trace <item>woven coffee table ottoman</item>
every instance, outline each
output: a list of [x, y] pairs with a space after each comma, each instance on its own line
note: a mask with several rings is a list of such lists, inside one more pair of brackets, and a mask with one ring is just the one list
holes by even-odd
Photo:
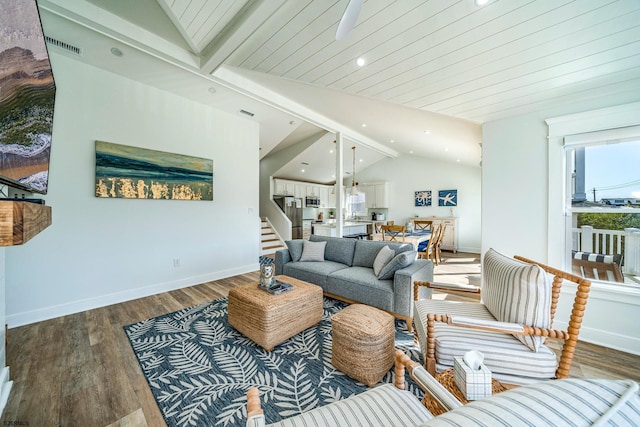
[[275, 276], [278, 281], [293, 284], [293, 289], [278, 295], [274, 295], [258, 287], [258, 282], [236, 287], [230, 290], [228, 300], [228, 323], [237, 330], [268, 351], [272, 351], [275, 346], [321, 321], [323, 313], [323, 292], [321, 287], [287, 276]]
[[347, 307], [331, 317], [333, 342], [332, 343], [332, 363], [336, 369], [361, 382], [371, 387], [381, 380], [394, 363], [395, 326], [393, 316], [379, 309], [360, 304], [355, 304]]

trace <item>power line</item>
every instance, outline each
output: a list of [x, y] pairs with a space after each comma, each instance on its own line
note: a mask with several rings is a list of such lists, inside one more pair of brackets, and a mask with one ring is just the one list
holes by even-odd
[[604, 190], [609, 190], [622, 188], [640, 184], [640, 180], [636, 180], [630, 182], [612, 185], [610, 186], [600, 187], [594, 188], [599, 191]]

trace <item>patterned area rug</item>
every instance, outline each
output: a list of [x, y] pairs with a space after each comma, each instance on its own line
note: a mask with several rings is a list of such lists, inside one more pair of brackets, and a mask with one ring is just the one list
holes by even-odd
[[[246, 422], [246, 392], [252, 385], [259, 389], [267, 424], [364, 392], [368, 387], [337, 371], [331, 364], [331, 316], [348, 305], [325, 297], [323, 320], [316, 326], [308, 329], [279, 345], [271, 352], [267, 352], [231, 327], [227, 322], [227, 298], [222, 298], [211, 302], [188, 308], [124, 327], [145, 376], [168, 426], [241, 426]], [[412, 334], [407, 332], [403, 321], [396, 320], [396, 346], [410, 355], [413, 360], [420, 360], [419, 349], [414, 346]], [[422, 390], [409, 381], [408, 389], [421, 399]], [[387, 383], [393, 383], [393, 367], [381, 381]]]

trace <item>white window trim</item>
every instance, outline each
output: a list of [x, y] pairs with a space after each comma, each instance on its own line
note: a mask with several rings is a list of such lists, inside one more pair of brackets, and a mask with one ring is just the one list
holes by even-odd
[[[569, 237], [565, 227], [566, 216], [570, 214], [567, 209], [568, 187], [566, 183], [566, 171], [565, 140], [570, 144], [584, 144], [606, 135], [611, 138], [624, 136], [625, 129], [640, 126], [640, 102], [552, 118], [546, 120], [549, 129], [548, 134], [548, 216], [547, 255], [548, 263], [564, 269], [566, 241]], [[611, 287], [607, 290], [613, 293], [626, 293], [631, 292], [640, 294], [640, 290], [629, 290], [622, 287]], [[563, 241], [559, 244], [557, 236], [563, 236]], [[599, 287], [598, 283], [594, 283], [594, 287]]]

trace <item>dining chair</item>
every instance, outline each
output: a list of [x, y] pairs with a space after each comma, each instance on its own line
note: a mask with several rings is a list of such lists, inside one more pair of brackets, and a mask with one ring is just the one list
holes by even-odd
[[386, 225], [394, 225], [394, 221], [392, 220], [390, 220], [386, 222]]
[[417, 231], [422, 230], [432, 230], [432, 225], [433, 221], [429, 220], [415, 220], [413, 221], [414, 225], [414, 229]]
[[436, 242], [434, 244], [434, 252], [435, 252], [434, 256], [436, 261], [435, 260], [436, 265], [437, 265], [442, 262], [441, 253], [441, 244], [443, 240], [447, 226], [447, 224], [442, 223], [437, 238]]
[[393, 241], [400, 242], [405, 242], [405, 234], [406, 230], [405, 226], [399, 225], [386, 225], [382, 227], [382, 234], [383, 240]]
[[374, 222], [374, 232], [378, 234], [382, 233], [382, 230], [383, 222]]
[[436, 255], [435, 245], [438, 241], [442, 228], [442, 224], [438, 224], [434, 226], [434, 227], [430, 237], [425, 247], [424, 251], [418, 251], [418, 258], [429, 259], [433, 261], [437, 266], [438, 262]]

